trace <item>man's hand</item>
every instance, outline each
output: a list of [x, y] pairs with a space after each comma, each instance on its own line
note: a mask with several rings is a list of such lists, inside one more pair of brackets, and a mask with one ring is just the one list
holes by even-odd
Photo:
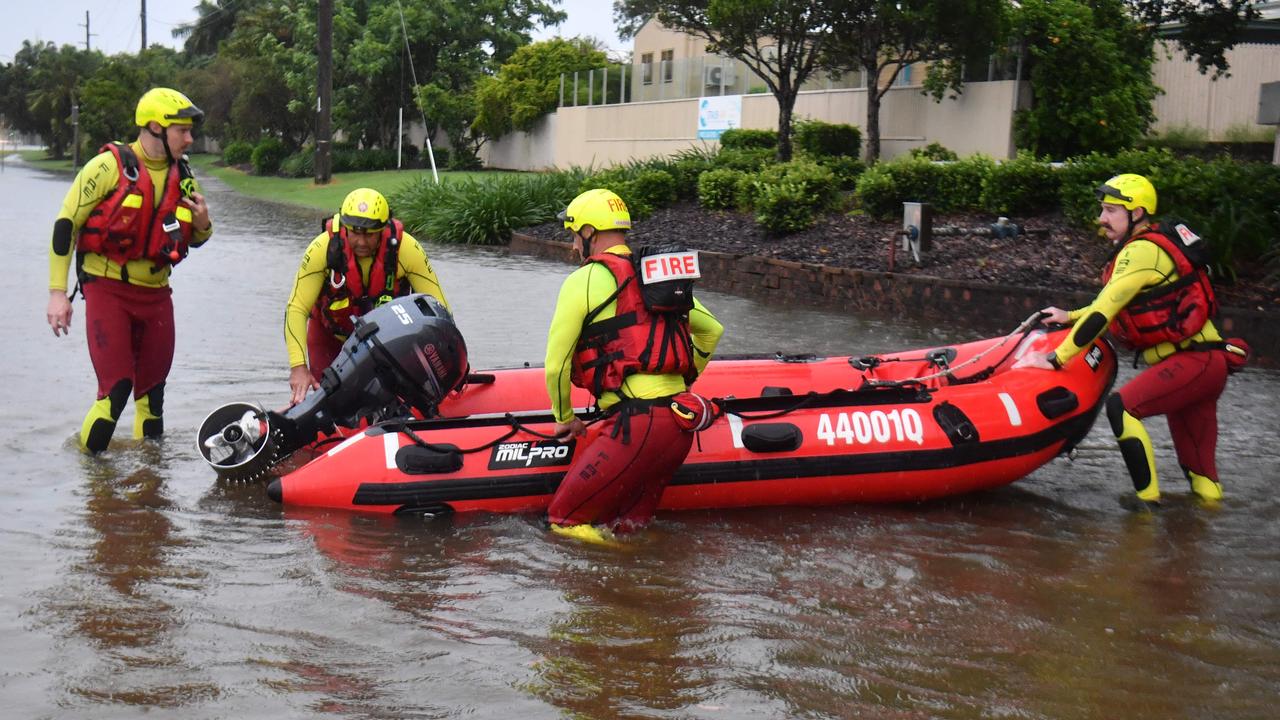
[[1068, 311], [1055, 307], [1051, 306], [1042, 309], [1040, 312], [1045, 314], [1043, 321], [1048, 323], [1059, 324], [1069, 324], [1070, 322]]
[[289, 381], [291, 392], [291, 405], [296, 405], [304, 399], [308, 391], [312, 389], [319, 389], [320, 385], [314, 378], [306, 365], [293, 366], [290, 370]]
[[1033, 368], [1047, 370], [1056, 370], [1057, 368], [1050, 360], [1051, 355], [1038, 352], [1029, 352], [1013, 364], [1013, 369], [1028, 368]]
[[579, 437], [584, 435], [586, 431], [586, 425], [578, 418], [576, 417], [568, 423], [556, 423], [554, 428], [553, 433], [557, 440], [563, 443], [574, 437]]
[[65, 290], [50, 290], [46, 314], [47, 320], [56, 337], [65, 334], [69, 334], [73, 309]]
[[202, 232], [206, 230], [212, 225], [209, 216], [209, 210], [204, 197], [201, 193], [196, 192], [187, 197], [183, 197], [182, 201], [192, 212], [192, 226]]

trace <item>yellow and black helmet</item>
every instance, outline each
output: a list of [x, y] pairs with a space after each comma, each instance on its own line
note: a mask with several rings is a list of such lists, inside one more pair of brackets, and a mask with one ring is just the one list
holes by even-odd
[[611, 230], [631, 230], [631, 221], [629, 211], [624, 201], [615, 193], [606, 189], [598, 188], [579, 194], [558, 217], [564, 223], [564, 227], [576, 233], [585, 225], [591, 225], [596, 231]]
[[1130, 211], [1140, 207], [1144, 208], [1148, 215], [1154, 215], [1157, 207], [1157, 193], [1151, 182], [1142, 175], [1127, 173], [1112, 177], [1096, 189], [1096, 197], [1100, 202], [1121, 205]]
[[381, 230], [387, 223], [390, 215], [387, 201], [381, 193], [370, 188], [358, 188], [347, 195], [340, 208], [340, 222], [347, 228], [362, 231]]
[[152, 88], [140, 98], [135, 110], [135, 123], [137, 127], [145, 127], [154, 120], [164, 128], [174, 124], [190, 125], [203, 119], [204, 114], [188, 97], [172, 88]]

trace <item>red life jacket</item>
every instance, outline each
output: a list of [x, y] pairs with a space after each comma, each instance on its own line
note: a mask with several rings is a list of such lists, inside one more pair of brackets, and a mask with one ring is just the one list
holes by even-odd
[[[1184, 224], [1175, 223], [1172, 232], [1154, 222], [1149, 228], [1127, 241], [1144, 240], [1154, 243], [1173, 259], [1179, 278], [1142, 290], [1117, 315], [1109, 328], [1125, 344], [1137, 350], [1143, 350], [1165, 342], [1178, 343], [1198, 333], [1210, 318], [1217, 314], [1218, 304], [1207, 274], [1208, 250], [1204, 242]], [[1110, 280], [1113, 270], [1114, 258], [1104, 268], [1102, 277], [1104, 284]]]
[[183, 180], [192, 176], [184, 160], [169, 164], [164, 188], [157, 204], [155, 187], [149, 172], [141, 166], [136, 155], [128, 145], [108, 142], [99, 151], [110, 151], [115, 157], [119, 170], [119, 179], [114, 190], [93, 209], [80, 231], [77, 243], [77, 251], [101, 254], [122, 267], [130, 260], [149, 259], [158, 265], [176, 265], [187, 256], [193, 231], [189, 209], [179, 214], [180, 200], [188, 194], [183, 191]]
[[[655, 312], [646, 305], [635, 268], [630, 258], [606, 252], [590, 256], [587, 261], [603, 264], [613, 276], [618, 286], [617, 290], [587, 314], [572, 361], [571, 380], [575, 385], [589, 390], [597, 397], [608, 391], [619, 391], [626, 376], [639, 372], [654, 374], [680, 373], [688, 383], [697, 377], [687, 312]], [[616, 312], [614, 317], [599, 321], [593, 319], [616, 298]]]
[[[329, 235], [327, 258], [328, 277], [313, 308], [311, 317], [339, 338], [344, 339], [353, 331], [353, 319], [410, 291], [407, 279], [396, 282], [400, 241], [403, 234], [403, 224], [392, 218], [383, 229], [379, 241], [380, 252], [375, 253], [366, 286], [358, 262], [347, 240], [347, 230], [339, 224], [336, 217], [325, 220], [324, 229]], [[335, 224], [340, 228], [338, 232], [333, 231]]]

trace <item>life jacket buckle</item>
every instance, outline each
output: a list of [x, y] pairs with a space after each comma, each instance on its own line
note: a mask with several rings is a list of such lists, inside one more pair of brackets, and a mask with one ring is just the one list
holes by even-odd
[[330, 270], [330, 285], [334, 290], [344, 287], [346, 282], [345, 274], [339, 275], [336, 270]]
[[162, 225], [163, 232], [172, 233], [178, 231], [180, 228], [180, 223], [176, 218], [170, 217], [171, 218], [166, 218]]

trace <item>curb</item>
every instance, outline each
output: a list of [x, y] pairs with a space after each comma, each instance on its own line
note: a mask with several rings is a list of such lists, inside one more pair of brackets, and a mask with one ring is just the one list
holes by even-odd
[[[1074, 291], [1062, 293], [1044, 289], [835, 267], [755, 256], [699, 251], [703, 274], [701, 287], [759, 300], [834, 310], [848, 310], [885, 316], [945, 319], [982, 332], [1002, 332], [1022, 321], [1033, 312], [1048, 305], [1080, 307], [1092, 301], [1096, 293]], [[1255, 309], [1222, 307], [1216, 321], [1224, 336], [1239, 336], [1249, 341], [1256, 361], [1263, 366], [1280, 366], [1280, 321], [1275, 315]], [[570, 263], [574, 262], [571, 245], [513, 232], [508, 251]]]

